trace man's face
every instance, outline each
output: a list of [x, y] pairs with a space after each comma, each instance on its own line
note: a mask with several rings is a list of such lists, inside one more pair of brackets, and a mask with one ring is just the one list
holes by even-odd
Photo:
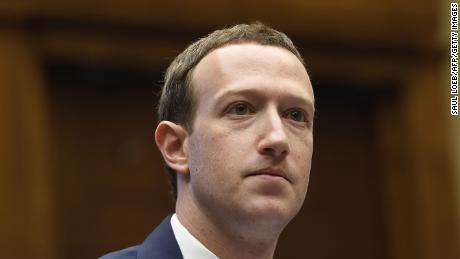
[[291, 52], [279, 47], [261, 45], [253, 43], [226, 45], [211, 52], [200, 61], [193, 72], [192, 84], [196, 105], [196, 111], [192, 134], [188, 138], [188, 158], [190, 173], [189, 192], [199, 207], [222, 217], [250, 217], [287, 222], [294, 217], [302, 206], [307, 191], [313, 148], [313, 134], [314, 96], [309, 77], [302, 64]]

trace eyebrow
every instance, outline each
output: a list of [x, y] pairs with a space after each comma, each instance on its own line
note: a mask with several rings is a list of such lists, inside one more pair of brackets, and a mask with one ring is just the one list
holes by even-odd
[[[226, 90], [218, 94], [215, 99], [216, 103], [220, 103], [223, 99], [234, 96], [250, 97], [262, 99], [264, 98], [266, 92], [259, 88], [244, 88], [240, 89], [236, 89]], [[314, 100], [300, 96], [290, 94], [282, 95], [282, 99], [287, 99], [305, 106], [308, 110], [314, 114], [315, 110]]]

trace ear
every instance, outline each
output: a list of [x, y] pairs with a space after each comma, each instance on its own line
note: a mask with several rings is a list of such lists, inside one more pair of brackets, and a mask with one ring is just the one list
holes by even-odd
[[186, 141], [188, 134], [184, 127], [181, 126], [169, 121], [161, 121], [157, 127], [155, 133], [155, 140], [158, 148], [162, 154], [163, 157], [168, 166], [175, 170], [178, 173], [185, 174], [189, 174], [188, 159], [188, 149]]

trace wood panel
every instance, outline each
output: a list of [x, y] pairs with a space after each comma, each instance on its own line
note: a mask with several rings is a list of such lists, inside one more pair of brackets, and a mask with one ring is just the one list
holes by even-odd
[[52, 155], [54, 161], [53, 176], [58, 185], [55, 191], [60, 194], [56, 199], [59, 220], [55, 223], [58, 227], [58, 258], [95, 258], [111, 251], [117, 250], [140, 243], [163, 217], [174, 210], [174, 204], [169, 195], [167, 175], [164, 170], [160, 153], [156, 150], [153, 136], [156, 122], [154, 95], [156, 76], [160, 74], [153, 67], [151, 71], [144, 68], [103, 64], [98, 65], [83, 63], [48, 61], [46, 66], [51, 100], [52, 131], [55, 144]]
[[140, 0], [124, 2], [103, 1], [59, 1], [51, 0], [36, 2], [4, 2], [0, 4], [0, 12], [8, 22], [27, 21], [34, 22], [33, 18], [46, 17], [62, 17], [86, 20], [91, 20], [99, 22], [165, 26], [173, 28], [186, 28], [191, 32], [198, 31], [207, 32], [222, 26], [242, 22], [249, 22], [255, 20], [261, 20], [279, 28], [293, 36], [301, 36], [311, 41], [318, 41], [324, 43], [334, 41], [376, 45], [395, 46], [408, 46], [429, 51], [435, 45], [437, 5], [435, 1], [430, 0], [420, 1], [366, 1], [362, 0], [342, 1], [273, 1], [212, 1], [208, 0], [194, 1], [150, 1]]
[[20, 33], [8, 31], [0, 31], [0, 143], [0, 204], [0, 228], [2, 233], [0, 237], [0, 245], [3, 257], [12, 258], [55, 258], [55, 249], [53, 193], [53, 183], [50, 173], [48, 123], [48, 113], [46, 96], [43, 79], [40, 68], [40, 62], [28, 37]]
[[457, 214], [455, 202], [455, 176], [450, 149], [450, 140], [448, 126], [449, 116], [447, 90], [438, 84], [442, 79], [440, 71], [432, 65], [424, 63], [414, 67], [400, 85], [400, 99], [390, 105], [382, 105], [378, 119], [383, 161], [383, 167], [386, 185], [386, 201], [388, 205], [389, 231], [392, 258], [421, 258], [425, 259], [446, 258], [456, 258], [460, 256], [457, 248], [459, 243]]

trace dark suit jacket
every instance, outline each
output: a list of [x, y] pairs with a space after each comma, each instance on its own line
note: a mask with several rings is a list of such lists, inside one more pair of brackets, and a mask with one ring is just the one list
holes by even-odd
[[170, 221], [172, 215], [168, 215], [162, 222], [147, 238], [142, 244], [124, 249], [122, 250], [110, 253], [100, 258], [101, 259], [183, 259], [181, 252], [173, 232]]

